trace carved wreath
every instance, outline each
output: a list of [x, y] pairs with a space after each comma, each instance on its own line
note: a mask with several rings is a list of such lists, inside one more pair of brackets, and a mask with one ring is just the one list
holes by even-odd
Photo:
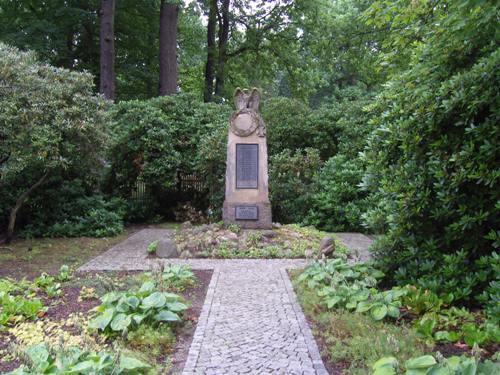
[[[251, 135], [255, 131], [257, 131], [257, 135], [261, 137], [266, 137], [266, 128], [261, 118], [257, 113], [260, 102], [260, 92], [254, 87], [249, 94], [248, 90], [244, 90], [240, 88], [237, 88], [234, 95], [234, 100], [236, 111], [231, 115], [230, 122], [231, 129], [233, 133], [239, 136], [244, 137]], [[242, 129], [235, 126], [235, 119], [242, 114], [248, 114], [251, 118], [251, 126], [247, 129]]]

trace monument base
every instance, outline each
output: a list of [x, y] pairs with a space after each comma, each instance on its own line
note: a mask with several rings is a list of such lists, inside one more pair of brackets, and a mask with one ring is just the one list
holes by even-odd
[[236, 224], [245, 229], [272, 229], [272, 223], [271, 206], [270, 202], [229, 202], [225, 201], [223, 205], [223, 218], [224, 224]]

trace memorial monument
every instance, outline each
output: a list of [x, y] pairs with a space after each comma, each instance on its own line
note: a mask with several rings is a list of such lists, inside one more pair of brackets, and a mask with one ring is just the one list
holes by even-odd
[[268, 194], [268, 165], [266, 135], [266, 127], [257, 112], [260, 101], [260, 92], [255, 88], [250, 91], [238, 88], [235, 92], [234, 99], [236, 110], [231, 116], [229, 129], [227, 149], [225, 199], [223, 207], [223, 219], [225, 224], [237, 224], [244, 229], [272, 229], [271, 207]]

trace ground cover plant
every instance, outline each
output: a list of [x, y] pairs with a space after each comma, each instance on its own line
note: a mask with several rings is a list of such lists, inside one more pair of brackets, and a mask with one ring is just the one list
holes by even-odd
[[[331, 363], [336, 361], [353, 373], [360, 371], [368, 372], [372, 365], [382, 357], [398, 358], [399, 363], [412, 360], [417, 362], [415, 354], [421, 354], [441, 352], [446, 356], [457, 352], [467, 354], [478, 353], [479, 357], [494, 357], [500, 347], [500, 332], [496, 318], [485, 311], [476, 310], [472, 311], [450, 305], [452, 299], [444, 300], [434, 293], [411, 285], [383, 290], [379, 284], [385, 275], [371, 263], [349, 264], [340, 259], [315, 263], [305, 268], [303, 272], [294, 276], [294, 284], [307, 316], [314, 322], [314, 327], [325, 356]], [[490, 362], [481, 363], [480, 368], [491, 368]], [[395, 373], [396, 368], [382, 366], [384, 370], [389, 369]], [[434, 363], [435, 368], [446, 365]], [[374, 338], [378, 344], [372, 348]], [[458, 359], [450, 359], [450, 363], [455, 363]], [[413, 367], [410, 361], [409, 369]], [[480, 362], [472, 359], [473, 363]]]
[[[178, 256], [182, 258], [318, 258], [322, 256], [320, 250], [320, 241], [325, 237], [335, 237], [331, 233], [320, 231], [311, 226], [307, 227], [293, 224], [287, 225], [277, 225], [271, 230], [243, 230], [237, 225], [225, 226], [221, 223], [207, 224], [195, 226], [186, 221], [173, 234], [172, 238], [176, 244]], [[337, 240], [335, 246], [335, 251], [328, 256], [346, 258], [350, 256], [348, 250]], [[148, 245], [147, 253], [154, 254], [150, 249], [155, 249], [158, 245], [156, 241]]]
[[[64, 265], [57, 274], [51, 275], [44, 274], [31, 281], [26, 280], [0, 279], [0, 315], [2, 319], [0, 326], [0, 371], [10, 370], [14, 374], [76, 373], [131, 374], [154, 374], [170, 369], [173, 364], [171, 356], [176, 344], [176, 339], [194, 321], [189, 307], [195, 294], [200, 299], [200, 292], [192, 293], [201, 287], [195, 274], [186, 267], [163, 267], [149, 273], [121, 274], [74, 274]], [[173, 292], [182, 290], [182, 296]], [[206, 281], [202, 288], [208, 287]]]

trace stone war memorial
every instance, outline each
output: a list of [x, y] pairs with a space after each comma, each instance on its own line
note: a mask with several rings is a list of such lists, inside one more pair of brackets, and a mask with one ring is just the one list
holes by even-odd
[[268, 191], [268, 164], [266, 134], [266, 129], [263, 121], [257, 113], [260, 101], [260, 93], [255, 87], [250, 91], [237, 88], [234, 95], [235, 110], [230, 117], [227, 150], [225, 198], [223, 209], [223, 220], [225, 224], [236, 224], [245, 229], [272, 229], [272, 217]]

